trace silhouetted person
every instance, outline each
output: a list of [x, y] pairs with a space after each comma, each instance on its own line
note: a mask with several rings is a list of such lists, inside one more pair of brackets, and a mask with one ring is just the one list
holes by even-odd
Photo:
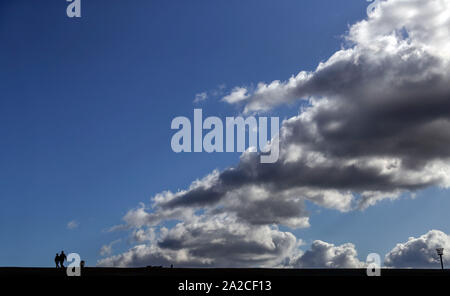
[[56, 253], [56, 255], [54, 259], [55, 265], [56, 263], [56, 268], [59, 268], [60, 266], [59, 267], [60, 257], [58, 253]]
[[64, 263], [64, 262], [66, 259], [67, 258], [64, 252], [65, 251], [61, 251], [61, 254], [59, 256], [59, 260], [60, 266], [61, 268], [65, 268]]

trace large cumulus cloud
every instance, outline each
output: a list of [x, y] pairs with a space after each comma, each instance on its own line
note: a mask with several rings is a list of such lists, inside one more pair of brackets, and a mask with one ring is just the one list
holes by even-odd
[[384, 263], [387, 267], [406, 268], [437, 268], [440, 264], [436, 249], [439, 248], [444, 248], [444, 254], [443, 258], [444, 264], [450, 264], [450, 236], [439, 230], [430, 230], [429, 232], [417, 238], [413, 237], [410, 237], [407, 242], [397, 244], [385, 257]]
[[298, 246], [301, 242], [291, 233], [281, 231], [275, 226], [251, 226], [238, 222], [232, 217], [226, 214], [219, 215], [195, 217], [179, 223], [171, 229], [163, 227], [158, 231], [157, 238], [153, 237], [145, 244], [139, 244], [125, 253], [100, 260], [98, 266], [117, 266], [121, 267], [130, 266], [162, 265], [167, 266], [173, 264], [179, 267], [185, 266], [194, 267], [243, 267], [276, 266], [281, 264], [298, 253]]
[[292, 263], [292, 266], [298, 268], [363, 268], [366, 264], [358, 259], [356, 248], [353, 244], [349, 243], [337, 246], [320, 240], [315, 240], [312, 244], [310, 249], [308, 250]]
[[[180, 258], [194, 265], [209, 262], [220, 265], [230, 262], [236, 265], [257, 264], [264, 265], [279, 264], [295, 243], [287, 239], [290, 233], [272, 229], [273, 225], [283, 225], [293, 228], [309, 227], [309, 214], [304, 204], [308, 201], [323, 207], [344, 211], [366, 208], [383, 199], [394, 199], [402, 194], [431, 186], [450, 187], [450, 181], [450, 67], [450, 0], [390, 0], [383, 3], [369, 18], [350, 27], [343, 48], [337, 52], [311, 72], [304, 71], [284, 82], [261, 83], [254, 89], [238, 87], [223, 99], [228, 103], [241, 105], [247, 113], [268, 111], [279, 105], [301, 100], [308, 102], [298, 115], [283, 122], [279, 134], [280, 154], [279, 162], [272, 164], [261, 164], [259, 156], [254, 153], [245, 152], [236, 166], [220, 172], [215, 171], [203, 178], [193, 182], [188, 189], [176, 192], [166, 191], [154, 196], [149, 207], [142, 206], [127, 213], [121, 228], [137, 229], [155, 227], [169, 220], [179, 220], [184, 225], [171, 228], [168, 233], [178, 231], [188, 235], [187, 242], [167, 244], [140, 245], [113, 259], [104, 259], [103, 263], [136, 264], [139, 257], [157, 260]], [[225, 222], [216, 232], [224, 237], [222, 249], [213, 244], [205, 244], [204, 238], [221, 239], [201, 231], [191, 245], [187, 245], [194, 221], [212, 222], [225, 215], [232, 225], [238, 225], [250, 233], [271, 229], [272, 248], [249, 242], [245, 236], [230, 234]], [[218, 258], [228, 250], [240, 250], [222, 261]], [[173, 253], [156, 258], [162, 245]], [[262, 258], [265, 253], [269, 257], [255, 263], [249, 257]], [[352, 247], [346, 246], [344, 254], [348, 254]], [[239, 252], [250, 256], [243, 258], [238, 256]]]

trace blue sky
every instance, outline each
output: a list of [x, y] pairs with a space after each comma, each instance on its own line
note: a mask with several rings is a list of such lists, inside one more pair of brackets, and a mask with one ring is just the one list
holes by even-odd
[[[79, 252], [91, 266], [98, 260], [100, 247], [122, 235], [104, 231], [119, 222], [122, 216], [139, 203], [162, 191], [188, 187], [193, 180], [206, 175], [214, 169], [223, 169], [237, 163], [240, 155], [231, 153], [211, 154], [175, 154], [170, 148], [171, 120], [178, 115], [192, 117], [194, 107], [200, 106], [205, 114], [222, 117], [237, 115], [239, 110], [220, 101], [220, 97], [211, 96], [199, 105], [192, 104], [196, 94], [206, 91], [211, 92], [224, 85], [227, 91], [236, 86], [288, 78], [302, 69], [311, 70], [341, 48], [343, 35], [351, 24], [366, 17], [367, 2], [363, 0], [282, 0], [204, 0], [186, 1], [138, 0], [128, 1], [110, 0], [82, 1], [82, 19], [68, 19], [65, 13], [67, 3], [63, 0], [54, 1], [10, 0], [0, 2], [0, 266], [52, 266], [53, 255], [60, 250]], [[399, 242], [434, 229], [450, 232], [448, 191], [432, 188], [418, 193], [414, 199], [406, 196], [396, 201], [384, 201], [363, 211], [342, 213], [308, 204], [312, 227], [292, 231], [308, 244], [317, 239], [338, 244], [349, 242], [356, 244], [361, 260], [372, 251], [385, 254]], [[298, 114], [298, 105], [276, 109], [283, 118]], [[67, 229], [67, 223], [74, 220], [80, 224], [76, 229]], [[124, 251], [130, 246], [124, 241], [117, 246], [117, 251]]]

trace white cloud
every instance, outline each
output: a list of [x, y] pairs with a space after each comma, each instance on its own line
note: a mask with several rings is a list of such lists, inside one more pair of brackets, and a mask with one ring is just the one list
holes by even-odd
[[450, 57], [450, 2], [446, 0], [425, 1], [421, 0], [390, 0], [382, 2], [380, 8], [369, 19], [361, 21], [352, 26], [347, 37], [350, 47], [338, 51], [327, 61], [318, 65], [317, 69], [313, 72], [302, 71], [297, 75], [284, 82], [276, 80], [268, 84], [260, 82], [254, 91], [241, 87], [236, 88], [223, 100], [231, 104], [245, 101], [247, 112], [268, 110], [280, 104], [287, 103], [300, 99], [306, 99], [311, 96], [333, 96], [343, 94], [348, 96], [351, 92], [364, 91], [355, 93], [363, 96], [360, 100], [365, 98], [364, 92], [379, 91], [379, 96], [384, 96], [387, 91], [394, 90], [408, 83], [419, 83], [432, 79], [434, 74], [448, 79], [448, 64]]
[[240, 87], [235, 87], [230, 94], [224, 97], [223, 98], [222, 100], [226, 102], [231, 104], [240, 102], [248, 98], [248, 91], [246, 88]]
[[[98, 266], [116, 266], [120, 267], [131, 266], [161, 265], [168, 266], [172, 264], [176, 266], [184, 266], [249, 267], [272, 266], [280, 265], [285, 260], [291, 257], [297, 252], [298, 241], [292, 233], [280, 231], [276, 226], [257, 226], [240, 223], [231, 215], [222, 214], [213, 216], [205, 215], [196, 216], [189, 221], [184, 221], [177, 224], [172, 229], [162, 228], [158, 233], [158, 238], [146, 244], [142, 244], [132, 248], [125, 253], [103, 259], [98, 262]], [[141, 229], [136, 232], [146, 231]]]
[[[134, 267], [151, 265], [156, 266], [169, 266], [173, 264], [178, 267], [270, 267], [293, 268], [362, 268], [366, 265], [358, 259], [357, 252], [354, 245], [350, 243], [343, 244], [338, 246], [318, 240], [313, 242], [310, 248], [305, 253], [299, 248], [304, 244], [290, 232], [281, 231], [275, 226], [256, 226], [238, 222], [233, 216], [222, 214], [213, 216], [203, 215], [197, 216], [188, 222], [180, 222], [170, 229], [164, 227], [158, 232], [156, 240], [152, 234], [152, 240], [146, 244], [140, 244], [121, 254], [105, 258], [98, 261], [98, 266]], [[145, 232], [149, 230], [140, 229], [136, 232]], [[152, 228], [151, 233], [155, 234]]]
[[406, 268], [440, 268], [440, 260], [437, 254], [436, 248], [444, 248], [444, 253], [443, 260], [446, 265], [450, 264], [450, 236], [439, 230], [430, 230], [429, 232], [417, 238], [413, 237], [410, 237], [407, 242], [397, 244], [385, 257], [384, 263], [387, 267]]
[[225, 84], [219, 84], [215, 89], [198, 93], [195, 96], [193, 103], [196, 104], [203, 102], [210, 98], [219, 97], [223, 96], [224, 92], [225, 92], [226, 86]]
[[149, 228], [145, 229], [139, 228], [141, 229], [136, 229], [132, 232], [131, 237], [131, 241], [134, 242], [139, 243], [150, 242], [154, 242], [156, 238], [156, 234], [154, 229], [153, 228]]
[[357, 256], [357, 252], [355, 247], [352, 243], [347, 243], [339, 246], [318, 240], [317, 240], [312, 243], [310, 251], [309, 249], [301, 256], [291, 263], [293, 267], [300, 268], [363, 268], [366, 264], [360, 261]]
[[193, 102], [195, 103], [199, 103], [206, 100], [208, 97], [208, 96], [207, 92], [201, 92], [203, 93], [199, 93], [195, 95], [195, 98]]
[[79, 223], [75, 220], [70, 221], [68, 222], [66, 228], [67, 226], [67, 229], [71, 230], [75, 229], [79, 227]]
[[100, 250], [100, 255], [103, 256], [108, 256], [112, 254], [113, 252], [113, 246], [121, 241], [121, 239], [120, 239], [113, 241], [107, 245], [103, 245]]

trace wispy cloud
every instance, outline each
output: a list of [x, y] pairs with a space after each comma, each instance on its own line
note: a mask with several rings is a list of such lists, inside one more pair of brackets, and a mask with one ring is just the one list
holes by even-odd
[[203, 93], [199, 93], [195, 95], [195, 98], [193, 102], [195, 103], [199, 103], [206, 100], [208, 97], [208, 96], [207, 92], [201, 92]]
[[106, 245], [103, 245], [100, 250], [100, 255], [103, 256], [107, 256], [112, 254], [113, 250], [113, 246], [118, 243], [121, 242], [121, 239], [117, 239]]
[[67, 226], [67, 229], [71, 230], [75, 229], [79, 227], [79, 222], [75, 221], [77, 220], [73, 220], [68, 222], [66, 228]]
[[223, 96], [226, 88], [226, 85], [224, 84], [220, 84], [218, 87], [212, 90], [208, 91], [206, 91], [196, 94], [193, 103], [196, 104], [197, 104], [205, 101], [211, 97], [213, 98], [215, 97], [219, 97]]

